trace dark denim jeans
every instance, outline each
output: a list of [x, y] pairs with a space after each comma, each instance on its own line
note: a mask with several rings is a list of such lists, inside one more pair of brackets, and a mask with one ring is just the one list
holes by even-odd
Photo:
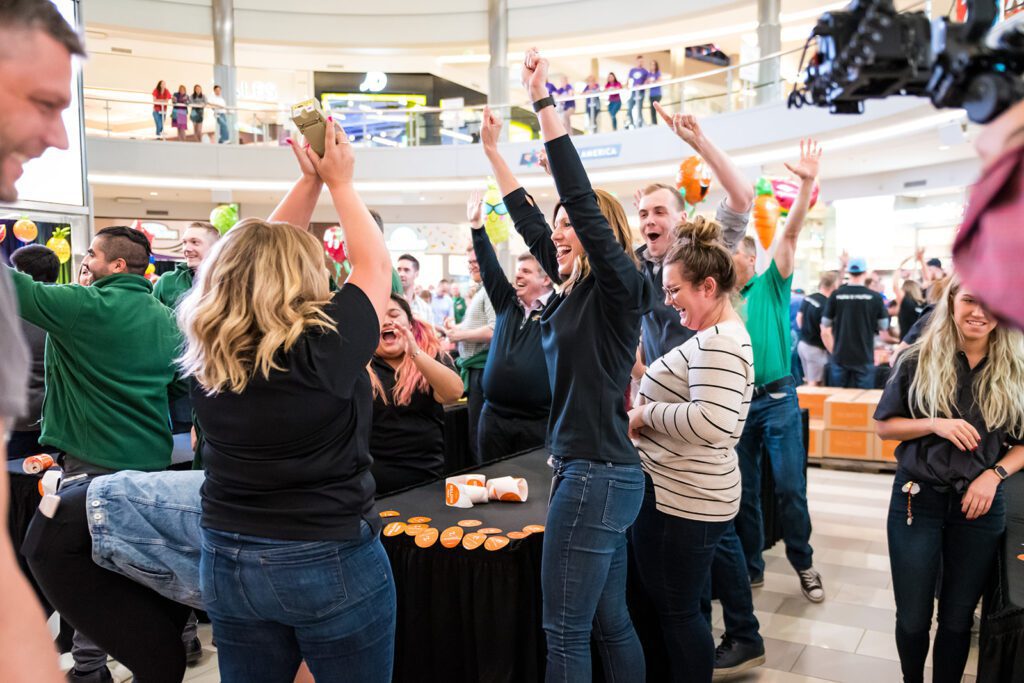
[[833, 387], [873, 389], [875, 384], [876, 368], [874, 364], [858, 365], [840, 365], [833, 362], [829, 366], [828, 385]]
[[701, 601], [705, 585], [709, 582], [713, 556], [722, 536], [732, 526], [731, 522], [706, 522], [670, 515], [657, 510], [654, 486], [650, 477], [645, 475], [645, 495], [643, 505], [630, 534], [636, 569], [648, 600], [657, 614], [661, 633], [667, 653], [673, 682], [692, 681], [704, 683], [712, 679], [715, 656], [715, 642], [709, 625], [701, 611]]
[[217, 644], [220, 674], [224, 683], [291, 683], [301, 660], [305, 660], [317, 681], [360, 681], [387, 683], [392, 677], [396, 617], [396, 595], [390, 564], [380, 541], [364, 521], [360, 541], [289, 541], [253, 537], [204, 528], [200, 567], [201, 587]]
[[627, 558], [626, 533], [636, 518], [643, 500], [644, 483], [641, 465], [623, 465], [579, 459], [564, 460], [552, 457], [554, 473], [542, 554], [543, 625], [548, 646], [546, 678], [547, 683], [590, 682], [592, 678], [590, 643], [592, 634], [602, 658], [605, 680], [611, 683], [645, 680], [643, 651], [627, 609], [626, 596]]
[[611, 121], [613, 131], [617, 130], [617, 115], [620, 110], [622, 106], [621, 100], [614, 102], [609, 102], [608, 107], [608, 111]]
[[787, 557], [795, 570], [803, 570], [812, 566], [812, 549], [810, 545], [811, 525], [807, 504], [801, 417], [795, 387], [787, 386], [752, 400], [744, 429], [737, 447], [742, 479], [741, 508], [735, 522], [750, 576], [757, 577], [763, 576], [765, 564], [763, 559], [764, 533], [761, 506], [761, 448], [766, 446], [774, 478]]
[[754, 613], [749, 572], [742, 545], [735, 529], [735, 525], [731, 521], [721, 537], [713, 558], [710, 581], [705, 582], [704, 595], [702, 601], [702, 611], [706, 620], [710, 625], [711, 617], [711, 606], [712, 584], [723, 609], [723, 618], [726, 635], [738, 642], [755, 645], [763, 645], [763, 640], [759, 632], [759, 623]]
[[643, 127], [644, 123], [643, 118], [643, 109], [646, 90], [638, 90], [631, 93], [627, 103], [627, 108], [628, 120], [634, 128]]
[[989, 513], [969, 522], [961, 511], [961, 496], [954, 491], [940, 492], [926, 484], [920, 484], [921, 490], [911, 501], [913, 524], [907, 525], [907, 495], [900, 490], [910, 477], [899, 470], [894, 481], [887, 525], [890, 559], [896, 605], [896, 638], [904, 679], [908, 683], [923, 682], [926, 656], [928, 652], [936, 586], [941, 566], [938, 607], [938, 622], [933, 655], [933, 683], [953, 683], [961, 680], [969, 653], [973, 614], [991, 574], [1005, 526], [1005, 502], [1001, 490], [997, 493]]
[[164, 127], [164, 114], [161, 112], [153, 111], [152, 115], [154, 120], [155, 127], [156, 137], [161, 138]]

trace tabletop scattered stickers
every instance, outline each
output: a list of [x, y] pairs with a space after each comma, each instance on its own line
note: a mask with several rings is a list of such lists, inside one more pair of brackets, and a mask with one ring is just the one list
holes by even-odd
[[466, 550], [474, 550], [484, 544], [488, 537], [486, 535], [478, 533], [470, 533], [463, 536], [462, 545]]
[[[505, 534], [501, 528], [490, 527], [467, 531], [483, 525], [482, 520], [472, 519], [459, 520], [456, 526], [450, 526], [441, 531], [428, 525], [433, 519], [425, 516], [412, 516], [407, 522], [395, 521], [385, 524], [382, 533], [385, 537], [394, 537], [404, 534], [413, 538], [417, 547], [425, 549], [434, 545], [439, 541], [444, 548], [453, 549], [460, 545], [467, 550], [474, 550], [482, 546], [488, 551], [498, 551], [509, 545], [512, 540], [522, 540], [535, 533], [544, 533], [544, 525], [527, 525], [520, 531], [513, 531]], [[400, 516], [400, 512], [393, 510], [379, 512], [380, 517], [386, 519]], [[1024, 561], [1024, 554], [1018, 557]]]
[[415, 542], [418, 547], [423, 548], [427, 548], [435, 544], [439, 537], [439, 531], [435, 528], [430, 527], [415, 536]]
[[461, 542], [464, 535], [464, 531], [462, 527], [458, 526], [453, 526], [445, 529], [441, 536], [441, 542], [442, 546], [449, 549], [458, 546]]
[[503, 533], [501, 529], [495, 528], [485, 528], [477, 530], [477, 532], [487, 535], [494, 535]]
[[400, 512], [392, 510], [386, 510], [388, 511], [383, 511], [378, 514], [382, 518], [387, 518], [396, 517], [400, 516]]

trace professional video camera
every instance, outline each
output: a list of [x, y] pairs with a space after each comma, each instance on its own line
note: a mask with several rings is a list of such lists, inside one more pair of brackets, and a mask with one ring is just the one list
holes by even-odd
[[895, 95], [929, 97], [936, 108], [964, 108], [972, 121], [983, 124], [989, 121], [1024, 96], [1024, 32], [1024, 13], [992, 29], [997, 14], [996, 0], [969, 0], [966, 22], [953, 22], [944, 17], [931, 22], [923, 12], [897, 13], [892, 0], [855, 0], [843, 11], [823, 13], [806, 44], [801, 59], [801, 72], [809, 43], [817, 37], [817, 51], [808, 66], [805, 84], [794, 86], [787, 105], [791, 108], [810, 104], [829, 107], [832, 113], [862, 113], [864, 99], [880, 99]]

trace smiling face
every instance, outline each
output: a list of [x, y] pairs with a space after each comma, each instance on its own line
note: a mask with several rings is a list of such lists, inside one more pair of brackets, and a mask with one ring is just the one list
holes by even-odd
[[683, 326], [693, 330], [701, 330], [709, 326], [709, 321], [713, 319], [721, 303], [716, 284], [713, 278], [708, 278], [696, 286], [685, 278], [682, 264], [677, 262], [665, 265], [663, 272], [663, 284], [666, 305], [676, 308], [680, 315], [680, 322]]
[[198, 267], [217, 240], [209, 230], [203, 228], [191, 227], [185, 230], [183, 237], [183, 255], [189, 268], [194, 269]]
[[406, 259], [399, 259], [396, 269], [404, 291], [409, 292], [414, 288], [416, 278], [418, 274], [418, 270], [413, 262]]
[[961, 288], [954, 298], [952, 310], [954, 321], [964, 341], [983, 341], [996, 328], [997, 324], [980, 300], [970, 292]]
[[0, 99], [0, 201], [11, 202], [17, 199], [15, 184], [22, 174], [23, 164], [42, 155], [50, 147], [67, 150], [68, 141], [61, 114], [70, 105], [71, 59], [68, 50], [42, 30], [0, 29]]
[[104, 248], [106, 240], [98, 236], [93, 239], [82, 262], [82, 270], [91, 278], [90, 283], [113, 274], [127, 272], [127, 265], [122, 258], [111, 259]]
[[559, 269], [559, 274], [564, 277], [571, 274], [577, 257], [582, 256], [584, 252], [583, 248], [570, 222], [567, 213], [560, 205], [555, 217], [551, 238], [556, 250], [556, 257]]
[[401, 306], [393, 300], [389, 300], [388, 306], [382, 321], [380, 340], [375, 354], [383, 359], [396, 358], [404, 355], [406, 346], [403, 329], [410, 329], [411, 324], [408, 316]]
[[532, 258], [522, 258], [518, 262], [514, 285], [516, 293], [521, 301], [529, 305], [545, 293], [551, 289], [551, 282], [541, 268], [536, 260]]
[[666, 188], [660, 188], [642, 196], [639, 203], [638, 213], [640, 221], [640, 229], [646, 244], [648, 255], [658, 262], [663, 258], [673, 242], [675, 228], [684, 217], [684, 210], [679, 193]]
[[481, 277], [478, 262], [474, 250], [471, 248], [467, 250], [467, 265], [470, 277], [473, 281], [477, 283], [481, 282]]

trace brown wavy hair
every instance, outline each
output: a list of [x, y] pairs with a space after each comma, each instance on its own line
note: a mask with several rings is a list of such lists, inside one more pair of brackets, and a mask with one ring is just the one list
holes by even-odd
[[719, 297], [728, 296], [736, 285], [736, 275], [732, 256], [722, 241], [722, 227], [718, 222], [699, 215], [682, 222], [676, 228], [676, 242], [669, 250], [662, 263], [666, 266], [677, 262], [683, 267], [683, 279], [694, 285], [702, 284], [709, 276], [717, 282]]
[[[632, 232], [623, 207], [615, 197], [606, 191], [599, 189], [594, 189], [599, 209], [607, 221], [615, 236], [616, 240], [633, 263], [639, 269], [639, 264], [633, 246]], [[576, 258], [572, 272], [562, 284], [564, 291], [569, 292], [575, 284], [586, 278], [590, 273], [589, 261], [585, 252]], [[555, 206], [552, 216], [552, 227], [560, 209], [564, 207], [560, 200]]]

